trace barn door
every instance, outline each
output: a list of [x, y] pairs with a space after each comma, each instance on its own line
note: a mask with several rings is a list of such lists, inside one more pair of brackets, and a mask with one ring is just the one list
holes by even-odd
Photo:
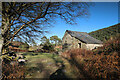
[[79, 48], [81, 48], [81, 43], [77, 43], [79, 44]]

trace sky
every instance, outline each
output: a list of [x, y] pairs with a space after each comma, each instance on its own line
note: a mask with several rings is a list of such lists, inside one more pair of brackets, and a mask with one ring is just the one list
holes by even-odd
[[62, 37], [63, 37], [66, 30], [70, 30], [74, 31], [85, 32], [89, 33], [89, 32], [104, 28], [114, 25], [118, 23], [118, 3], [116, 2], [95, 2], [95, 5], [90, 7], [89, 10], [90, 16], [88, 17], [83, 17], [79, 18], [75, 21], [77, 21], [77, 24], [75, 25], [66, 24], [63, 20], [59, 19], [56, 22], [53, 26], [55, 26], [48, 29], [49, 33], [44, 35], [47, 36], [49, 38], [51, 36], [56, 35], [60, 38], [62, 39]]
[[[77, 18], [76, 22], [78, 23], [75, 25], [66, 24], [66, 22], [58, 18], [55, 24], [52, 25], [55, 26], [47, 29], [50, 32], [43, 35], [47, 36], [48, 38], [55, 35], [56, 35], [60, 38], [62, 39], [62, 37], [63, 37], [66, 30], [76, 31], [83, 32], [87, 32], [87, 33], [100, 29], [108, 27], [114, 25], [118, 23], [118, 2], [95, 2], [94, 4], [96, 5], [89, 7], [89, 11], [90, 15], [89, 17], [85, 17]], [[41, 43], [39, 42], [41, 41], [37, 41], [37, 44]]]

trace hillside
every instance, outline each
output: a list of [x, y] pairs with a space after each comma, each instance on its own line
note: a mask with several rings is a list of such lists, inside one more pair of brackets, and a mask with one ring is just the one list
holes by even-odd
[[102, 41], [106, 41], [106, 40], [110, 39], [110, 37], [114, 36], [120, 33], [120, 29], [119, 31], [120, 27], [120, 22], [119, 24], [113, 25], [109, 27], [101, 29], [94, 31], [90, 32], [89, 34], [93, 37], [97, 39]]

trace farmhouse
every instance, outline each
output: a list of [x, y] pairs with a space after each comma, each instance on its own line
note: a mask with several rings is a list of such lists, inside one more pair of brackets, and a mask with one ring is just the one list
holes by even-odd
[[102, 46], [102, 41], [96, 39], [92, 37], [88, 34], [85, 32], [80, 32], [67, 30], [66, 31], [62, 39], [63, 50], [66, 49], [79, 48], [90, 50], [94, 49], [98, 47]]

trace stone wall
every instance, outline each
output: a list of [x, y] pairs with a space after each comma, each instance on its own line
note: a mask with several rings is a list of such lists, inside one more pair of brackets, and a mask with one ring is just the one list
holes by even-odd
[[[63, 38], [62, 42], [63, 46], [65, 44], [69, 46], [68, 47], [67, 49], [78, 48], [86, 49], [86, 44], [82, 42], [74, 37], [73, 37], [69, 34], [66, 32]], [[80, 43], [81, 45], [82, 46], [79, 45]], [[63, 47], [63, 48], [64, 48], [65, 47]]]
[[[98, 47], [101, 47], [103, 45], [101, 44], [87, 44], [81, 41], [76, 38], [71, 36], [71, 35], [66, 32], [62, 40], [62, 44], [65, 45], [67, 45], [67, 49], [80, 48], [90, 50], [94, 49]], [[82, 46], [79, 45], [80, 43], [81, 45]], [[64, 50], [64, 45], [63, 48]]]

